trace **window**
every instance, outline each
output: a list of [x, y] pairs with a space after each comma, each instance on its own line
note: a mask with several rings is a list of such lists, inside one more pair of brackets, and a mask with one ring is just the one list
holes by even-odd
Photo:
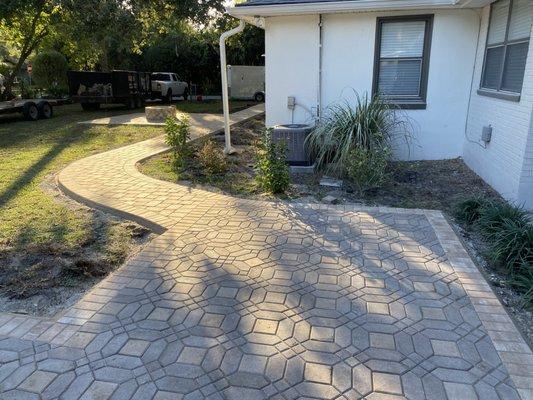
[[422, 16], [392, 17], [377, 18], [376, 49], [374, 71], [373, 94], [378, 93], [400, 107], [405, 108], [425, 108], [431, 36], [433, 15], [427, 15]]
[[528, 51], [530, 34], [533, 17], [533, 2], [529, 0], [500, 0], [492, 4], [491, 9], [483, 68], [479, 94], [497, 97], [518, 101], [520, 97]]
[[152, 76], [152, 80], [159, 81], [171, 81], [170, 75], [169, 74], [161, 73], [153, 73]]

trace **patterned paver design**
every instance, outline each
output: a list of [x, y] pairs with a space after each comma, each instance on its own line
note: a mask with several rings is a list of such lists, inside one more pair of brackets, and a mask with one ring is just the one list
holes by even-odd
[[[66, 168], [59, 176], [60, 185], [71, 195], [87, 203], [133, 218], [163, 232], [124, 266], [104, 280], [56, 321], [5, 314], [0, 315], [0, 399], [202, 399], [329, 398], [350, 399], [531, 399], [533, 357], [495, 296], [476, 268], [440, 212], [367, 207], [272, 203], [239, 199], [153, 180], [138, 173], [134, 162], [165, 149], [161, 137], [81, 160]], [[205, 131], [220, 129], [220, 117], [203, 116]], [[233, 115], [234, 122], [256, 115], [262, 109], [256, 108]]]

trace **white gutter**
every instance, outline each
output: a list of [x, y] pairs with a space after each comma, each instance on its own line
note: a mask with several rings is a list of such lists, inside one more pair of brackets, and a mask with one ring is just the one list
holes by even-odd
[[259, 17], [289, 15], [354, 12], [375, 11], [382, 11], [422, 9], [452, 8], [473, 7], [481, 7], [491, 2], [493, 0], [355, 0], [353, 1], [337, 1], [297, 3], [283, 4], [259, 5], [240, 5], [227, 8], [227, 12], [231, 15], [240, 18], [247, 16], [255, 16]]
[[225, 145], [224, 152], [226, 154], [232, 154], [236, 151], [231, 144], [231, 139], [229, 115], [230, 112], [229, 107], [228, 82], [227, 70], [226, 47], [225, 43], [226, 39], [243, 31], [246, 23], [240, 19], [239, 25], [235, 28], [221, 34], [219, 43], [220, 49], [221, 79], [222, 77], [222, 96], [224, 120]]

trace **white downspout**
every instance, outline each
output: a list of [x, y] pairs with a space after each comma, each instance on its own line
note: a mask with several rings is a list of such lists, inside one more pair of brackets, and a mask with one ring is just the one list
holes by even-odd
[[322, 14], [319, 14], [319, 20], [318, 27], [319, 31], [318, 38], [319, 43], [318, 44], [318, 73], [317, 104], [316, 123], [317, 125], [322, 117], [322, 76], [323, 70], [322, 72], [323, 60], [323, 19]]
[[233, 154], [236, 150], [232, 147], [231, 142], [230, 124], [229, 115], [230, 112], [229, 107], [228, 82], [227, 75], [227, 71], [226, 48], [225, 43], [226, 39], [243, 31], [246, 23], [240, 19], [239, 25], [235, 28], [225, 32], [220, 37], [219, 45], [220, 47], [220, 59], [222, 83], [222, 96], [224, 120], [225, 145], [224, 152], [226, 154]]

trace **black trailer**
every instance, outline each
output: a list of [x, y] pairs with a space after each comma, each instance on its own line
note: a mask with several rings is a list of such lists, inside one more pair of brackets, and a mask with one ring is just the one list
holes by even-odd
[[68, 71], [69, 93], [72, 101], [79, 102], [84, 110], [95, 110], [99, 108], [101, 104], [123, 104], [132, 109], [142, 107], [145, 100], [151, 98], [151, 74], [146, 72], [128, 71], [115, 70], [111, 72]]

